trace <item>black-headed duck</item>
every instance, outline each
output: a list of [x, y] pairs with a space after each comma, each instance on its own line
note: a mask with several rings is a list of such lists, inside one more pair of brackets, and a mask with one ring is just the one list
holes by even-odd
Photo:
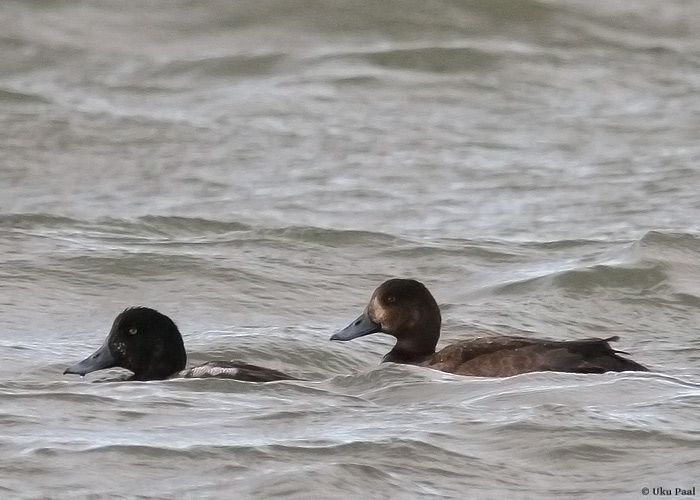
[[107, 337], [101, 347], [90, 356], [66, 369], [63, 374], [77, 374], [82, 376], [95, 371], [117, 367], [124, 368], [134, 373], [127, 380], [141, 381], [174, 378], [207, 378], [214, 377], [256, 382], [265, 382], [295, 378], [281, 372], [244, 363], [212, 361], [189, 369], [185, 369], [187, 357], [182, 337], [175, 323], [167, 316], [153, 309], [142, 307], [134, 307], [125, 310], [117, 316]]
[[499, 336], [483, 337], [455, 342], [436, 353], [435, 349], [440, 335], [441, 319], [440, 309], [433, 296], [422, 283], [409, 279], [389, 279], [375, 290], [363, 314], [345, 328], [332, 336], [331, 340], [346, 341], [381, 331], [398, 339], [392, 350], [384, 356], [383, 361], [418, 365], [454, 374], [490, 377], [502, 377], [531, 372], [544, 371], [583, 373], [601, 373], [611, 371], [650, 371], [643, 366], [623, 357], [610, 347], [609, 342], [616, 341], [618, 337], [604, 339], [596, 338], [568, 341], [557, 341], [511, 336]]

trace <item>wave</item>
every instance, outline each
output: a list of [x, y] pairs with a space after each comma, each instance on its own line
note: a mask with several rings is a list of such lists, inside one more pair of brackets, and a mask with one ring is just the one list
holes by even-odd
[[9, 103], [31, 103], [46, 104], [50, 102], [49, 100], [40, 95], [34, 93], [0, 88], [0, 102]]
[[340, 52], [324, 56], [325, 59], [356, 61], [360, 60], [365, 61], [371, 65], [391, 69], [412, 70], [435, 73], [445, 73], [467, 71], [480, 71], [493, 67], [498, 61], [497, 56], [493, 53], [466, 46], [441, 46], [437, 44], [412, 46], [393, 44], [393, 46], [381, 49], [369, 49], [348, 53]]
[[[384, 268], [360, 275], [370, 288], [386, 277], [408, 274], [403, 263], [440, 261], [440, 274], [450, 269], [475, 292], [498, 295], [521, 294], [534, 290], [557, 289], [569, 293], [587, 294], [602, 289], [625, 289], [637, 294], [653, 292], [656, 296], [687, 304], [700, 304], [700, 290], [685, 276], [700, 263], [700, 235], [686, 231], [649, 231], [636, 241], [573, 240], [521, 241], [406, 237], [385, 232], [305, 226], [274, 227], [233, 219], [227, 220], [196, 217], [150, 215], [129, 219], [105, 218], [89, 220], [39, 213], [0, 213], [0, 231], [22, 244], [33, 242], [32, 253], [44, 252], [57, 262], [57, 278], [72, 270], [86, 276], [128, 276], [139, 277], [194, 273], [220, 279], [261, 283], [274, 278], [273, 260], [293, 259], [294, 255], [314, 256], [309, 262], [297, 261], [298, 270], [328, 270], [340, 259], [370, 257]], [[408, 271], [414, 277], [430, 283], [432, 272]], [[29, 273], [28, 262], [17, 261], [13, 272]], [[467, 288], [451, 285], [455, 297], [463, 296]], [[338, 287], [329, 283], [324, 271], [323, 286]]]
[[274, 227], [255, 225], [249, 223], [232, 220], [208, 219], [196, 217], [147, 215], [131, 219], [104, 218], [89, 220], [39, 213], [0, 213], [0, 228], [15, 229], [37, 235], [43, 234], [48, 237], [81, 236], [97, 240], [102, 239], [113, 242], [122, 239], [137, 243], [140, 239], [146, 242], [168, 241], [185, 243], [198, 241], [215, 243], [230, 240], [255, 238], [261, 241], [265, 240], [276, 241], [283, 240], [330, 246], [352, 246], [369, 244], [390, 246], [407, 241], [390, 234], [378, 232], [355, 230], [347, 230], [307, 226]]
[[[613, 244], [608, 242], [601, 246], [595, 242], [585, 241], [540, 244], [534, 243], [526, 245], [535, 251], [535, 255], [549, 252], [549, 248], [558, 248], [579, 255], [584, 248], [583, 256], [558, 261], [557, 256], [542, 265], [529, 266], [526, 262], [517, 272], [524, 277], [499, 284], [492, 288], [495, 294], [513, 294], [541, 288], [557, 288], [568, 292], [589, 293], [597, 289], [608, 289], [623, 288], [643, 293], [651, 290], [675, 293], [683, 300], [692, 300], [693, 296], [700, 297], [700, 289], [696, 290], [685, 287], [679, 278], [691, 267], [697, 267], [700, 253], [700, 236], [693, 232], [651, 231], [632, 243], [620, 242]], [[587, 255], [592, 250], [594, 256]], [[561, 251], [555, 255], [561, 257]]]

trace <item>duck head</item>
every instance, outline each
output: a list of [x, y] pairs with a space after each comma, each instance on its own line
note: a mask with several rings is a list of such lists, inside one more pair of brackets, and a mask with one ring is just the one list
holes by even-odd
[[72, 374], [85, 375], [92, 372], [108, 368], [119, 367], [132, 371], [134, 375], [129, 380], [161, 380], [183, 369], [186, 363], [186, 354], [182, 337], [175, 323], [168, 317], [153, 309], [142, 307], [134, 307], [125, 310], [117, 316], [107, 337], [101, 347], [89, 357], [67, 368], [63, 374]]
[[381, 332], [395, 337], [398, 341], [391, 352], [385, 356], [384, 361], [415, 362], [434, 353], [440, 332], [441, 320], [440, 310], [433, 296], [422, 283], [411, 279], [391, 279], [381, 284], [374, 292], [365, 310], [358, 318], [343, 329], [332, 336], [331, 340], [346, 341], [374, 333]]

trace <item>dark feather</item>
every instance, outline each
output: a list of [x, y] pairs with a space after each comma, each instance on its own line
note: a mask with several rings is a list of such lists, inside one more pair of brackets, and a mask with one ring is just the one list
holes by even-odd
[[608, 371], [649, 371], [644, 367], [635, 362], [619, 356], [610, 346], [608, 342], [617, 340], [617, 336], [606, 339], [594, 338], [572, 341], [554, 341], [502, 336], [480, 338], [458, 342], [446, 347], [419, 364], [432, 368], [462, 375], [487, 376], [507, 376], [536, 371], [552, 371], [582, 373], [602, 373]]

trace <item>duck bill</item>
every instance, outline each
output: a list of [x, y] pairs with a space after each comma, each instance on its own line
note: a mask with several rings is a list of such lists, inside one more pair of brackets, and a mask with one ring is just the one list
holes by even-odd
[[87, 358], [67, 368], [64, 372], [64, 374], [75, 374], [83, 376], [92, 372], [117, 366], [118, 361], [112, 354], [107, 341], [97, 350], [97, 351]]
[[332, 336], [330, 340], [346, 341], [381, 331], [381, 325], [372, 321], [366, 311], [354, 321], [346, 327]]

